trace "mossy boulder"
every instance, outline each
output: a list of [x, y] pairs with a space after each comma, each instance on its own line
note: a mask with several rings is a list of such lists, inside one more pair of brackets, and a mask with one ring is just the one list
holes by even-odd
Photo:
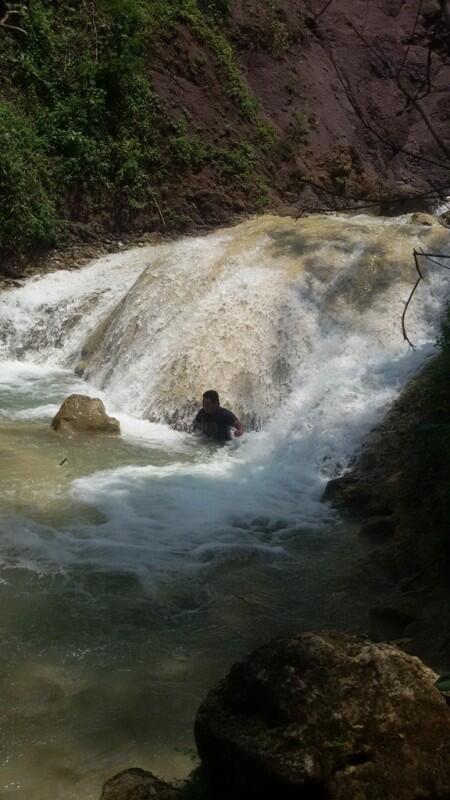
[[388, 644], [373, 644], [367, 639], [335, 632], [299, 635], [273, 641], [233, 666], [227, 678], [211, 691], [198, 711], [195, 727], [198, 750], [204, 766], [211, 780], [226, 798], [296, 798], [322, 800], [447, 800], [450, 796], [450, 760], [447, 755], [450, 732], [450, 712], [443, 697], [435, 687], [436, 675], [419, 660]]
[[118, 420], [107, 415], [103, 402], [100, 399], [78, 394], [72, 394], [63, 403], [60, 409], [51, 422], [52, 429], [59, 432], [71, 434], [77, 432], [120, 434], [120, 424]]

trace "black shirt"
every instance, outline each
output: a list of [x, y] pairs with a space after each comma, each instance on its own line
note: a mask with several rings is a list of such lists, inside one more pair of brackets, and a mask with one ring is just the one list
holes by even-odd
[[194, 420], [194, 429], [200, 429], [204, 435], [208, 436], [220, 441], [225, 441], [231, 439], [230, 428], [237, 422], [237, 417], [230, 411], [224, 408], [220, 407], [214, 413], [208, 414], [202, 409], [198, 412]]

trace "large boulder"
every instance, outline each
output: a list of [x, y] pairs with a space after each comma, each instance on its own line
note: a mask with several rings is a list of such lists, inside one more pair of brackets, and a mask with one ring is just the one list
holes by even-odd
[[450, 713], [444, 698], [434, 686], [436, 675], [419, 660], [388, 644], [374, 644], [366, 639], [334, 632], [323, 632], [276, 640], [256, 650], [242, 662], [235, 664], [226, 679], [210, 692], [198, 711], [195, 728], [198, 751], [208, 775], [223, 797], [318, 800], [450, 800]]
[[80, 432], [120, 434], [120, 424], [118, 420], [107, 415], [103, 403], [100, 399], [78, 394], [73, 394], [66, 399], [52, 421], [51, 426], [54, 430], [67, 433]]
[[100, 800], [179, 800], [180, 796], [180, 791], [155, 777], [152, 773], [139, 768], [132, 768], [123, 771], [106, 782], [103, 787], [103, 791]]

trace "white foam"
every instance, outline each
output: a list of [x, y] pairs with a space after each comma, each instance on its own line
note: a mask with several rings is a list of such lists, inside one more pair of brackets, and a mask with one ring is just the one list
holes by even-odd
[[[47, 526], [31, 518], [5, 525], [5, 540], [45, 565], [91, 564], [104, 569], [133, 570], [151, 580], [168, 572], [201, 569], [207, 556], [242, 547], [263, 557], [283, 558], [285, 537], [306, 530], [324, 530], [335, 514], [319, 502], [326, 481], [357, 450], [363, 438], [421, 363], [431, 354], [443, 296], [444, 277], [435, 272], [411, 308], [407, 323], [418, 349], [413, 354], [401, 337], [400, 317], [414, 277], [414, 267], [406, 247], [439, 240], [441, 247], [449, 247], [445, 231], [410, 226], [407, 218], [394, 222], [364, 217], [341, 220], [337, 217], [295, 223], [270, 219], [251, 221], [231, 230], [104, 260], [78, 273], [47, 276], [15, 291], [15, 313], [2, 317], [10, 349], [14, 343], [23, 362], [5, 361], [0, 374], [5, 397], [20, 395], [21, 406], [9, 415], [20, 420], [48, 419], [70, 389], [103, 398], [108, 412], [119, 418], [125, 443], [141, 449], [139, 462], [76, 477], [69, 488], [65, 523]], [[235, 410], [260, 423], [261, 429], [222, 449], [199, 444], [192, 436], [169, 429], [160, 419], [177, 411], [188, 421], [201, 392], [212, 383], [221, 388]], [[88, 365], [89, 383], [75, 378], [68, 367], [88, 336], [97, 327], [96, 347]], [[48, 336], [37, 337], [35, 349], [27, 347], [31, 333], [45, 328], [49, 307], [59, 346]], [[24, 324], [14, 315], [28, 311], [30, 319]], [[142, 419], [147, 414], [161, 421]]]
[[24, 360], [59, 365], [66, 363], [69, 356], [76, 352], [89, 331], [128, 290], [136, 278], [145, 267], [153, 248], [147, 247], [116, 254], [98, 260], [81, 270], [62, 270], [28, 280], [23, 287], [11, 289], [0, 294], [0, 356], [4, 359], [19, 354]]

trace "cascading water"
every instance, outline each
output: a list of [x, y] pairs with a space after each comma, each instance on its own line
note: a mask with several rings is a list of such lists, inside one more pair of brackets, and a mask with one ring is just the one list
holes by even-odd
[[[204, 692], [238, 655], [276, 633], [328, 625], [366, 631], [366, 613], [382, 581], [363, 558], [364, 547], [351, 528], [319, 501], [325, 482], [359, 446], [363, 437], [404, 383], [431, 351], [444, 292], [441, 276], [435, 274], [411, 311], [409, 322], [418, 350], [411, 354], [401, 338], [400, 315], [414, 277], [413, 247], [449, 252], [450, 240], [444, 227], [415, 225], [408, 216], [397, 220], [335, 216], [295, 220], [264, 217], [209, 235], [135, 250], [103, 259], [80, 271], [50, 274], [0, 296], [0, 441], [3, 500], [0, 547], [5, 685], [2, 694], [5, 741], [2, 791], [13, 798], [95, 800], [103, 779], [134, 762], [170, 775], [182, 774], [188, 762], [180, 750], [190, 744], [191, 717]], [[73, 390], [104, 398], [108, 411], [121, 419], [122, 439], [60, 438], [47, 425], [63, 398]], [[221, 449], [197, 442], [186, 430], [204, 388], [219, 388], [223, 402], [246, 420], [251, 431], [242, 440]]]

